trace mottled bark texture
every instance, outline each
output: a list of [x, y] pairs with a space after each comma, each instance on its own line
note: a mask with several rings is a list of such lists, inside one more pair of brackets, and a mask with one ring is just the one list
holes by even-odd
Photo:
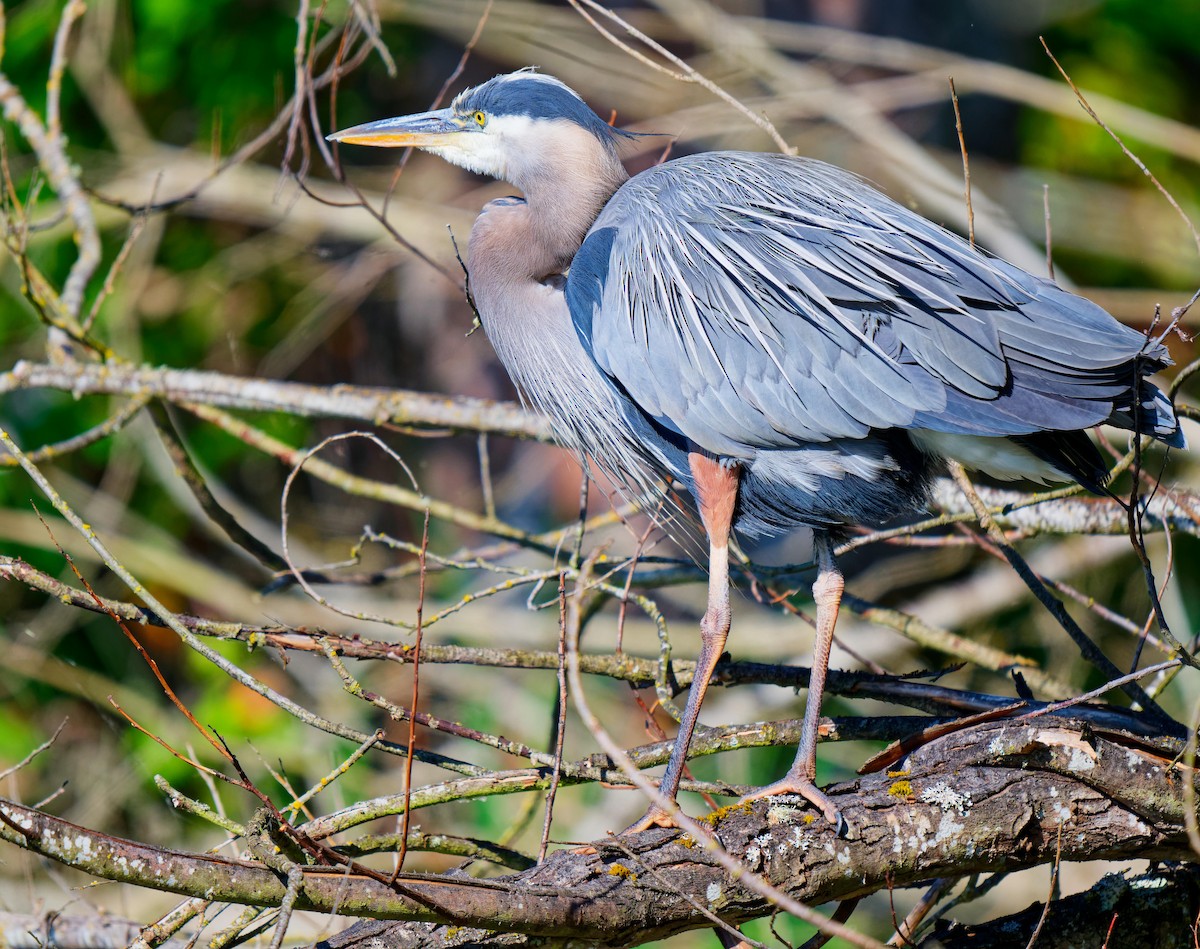
[[[1062, 719], [1044, 717], [985, 725], [949, 735], [911, 753], [902, 771], [870, 776], [834, 788], [832, 796], [852, 826], [851, 839], [839, 839], [810, 809], [769, 802], [727, 809], [712, 822], [720, 843], [790, 896], [814, 904], [966, 873], [1017, 869], [1053, 861], [1060, 846], [1062, 860], [1153, 858], [1193, 860], [1184, 833], [1180, 766], [1172, 766], [1173, 751]], [[636, 858], [601, 842], [596, 856], [560, 851], [540, 867], [496, 882], [504, 889], [473, 891], [466, 901], [451, 892], [436, 900], [452, 925], [369, 922], [321, 944], [329, 949], [506, 945], [534, 946], [569, 941], [575, 944], [636, 945], [686, 929], [710, 926], [688, 898], [733, 923], [770, 913], [770, 905], [728, 879], [697, 846], [673, 831], [650, 830], [627, 841]], [[480, 912], [492, 920], [487, 929], [477, 928]]]

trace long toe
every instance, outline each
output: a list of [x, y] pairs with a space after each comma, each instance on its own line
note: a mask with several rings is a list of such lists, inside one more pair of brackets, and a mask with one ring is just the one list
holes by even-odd
[[[636, 821], [619, 832], [618, 836], [626, 836], [638, 833], [656, 827], [678, 829], [678, 825], [671, 816], [652, 804], [645, 814]], [[573, 853], [584, 855], [592, 855], [598, 852], [596, 847], [590, 845], [573, 849]]]
[[653, 827], [674, 828], [679, 827], [671, 816], [655, 805], [651, 805], [643, 816], [620, 832], [620, 836], [635, 834]]
[[787, 794], [799, 795], [812, 804], [822, 812], [828, 822], [836, 828], [838, 836], [845, 836], [850, 828], [841, 813], [829, 797], [817, 787], [813, 781], [798, 775], [789, 774], [782, 779], [746, 795], [741, 801], [746, 802]]

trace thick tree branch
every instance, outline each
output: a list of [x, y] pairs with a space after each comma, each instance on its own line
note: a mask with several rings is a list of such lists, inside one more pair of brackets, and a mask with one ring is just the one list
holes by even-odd
[[[831, 789], [852, 828], [850, 839], [840, 839], [807, 808], [780, 799], [724, 809], [709, 821], [725, 848], [792, 897], [812, 905], [861, 895], [888, 886], [904, 886], [942, 875], [1014, 869], [1052, 861], [1061, 835], [1062, 860], [1189, 858], [1180, 785], [1183, 770], [1145, 744], [1065, 719], [1044, 717], [990, 724], [950, 734], [911, 753], [904, 771], [875, 775]], [[617, 945], [633, 945], [711, 923], [688, 900], [697, 900], [730, 923], [769, 913], [766, 902], [733, 882], [696, 844], [676, 831], [655, 829], [626, 839], [635, 859], [599, 840], [594, 854], [560, 851], [539, 867], [495, 880], [405, 875], [393, 891], [377, 879], [338, 868], [305, 867], [296, 907], [360, 915], [493, 929]], [[234, 902], [276, 906], [286, 890], [278, 873], [255, 863], [158, 849], [98, 834], [13, 803], [2, 802], [0, 836], [56, 860], [107, 878]], [[417, 945], [449, 945], [445, 929], [424, 927]], [[338, 941], [341, 945], [412, 945], [398, 934], [388, 942]], [[642, 868], [653, 868], [673, 881], [665, 887]]]
[[[1146, 874], [1130, 878], [1122, 874], [1107, 875], [1090, 890], [1052, 902], [1036, 941], [1036, 949], [1074, 949], [1085, 945], [1111, 949], [1195, 949], [1195, 928], [1200, 910], [1200, 867], [1193, 865], [1160, 867]], [[1045, 905], [1036, 903], [1021, 912], [975, 925], [962, 925], [949, 920], [939, 920], [930, 935], [919, 943], [919, 949], [1014, 949], [1029, 941], [1043, 915]]]

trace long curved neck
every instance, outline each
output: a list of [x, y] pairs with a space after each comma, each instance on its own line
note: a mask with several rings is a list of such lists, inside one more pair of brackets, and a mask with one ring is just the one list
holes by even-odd
[[[600, 211], [628, 176], [619, 162], [605, 151], [606, 165], [593, 161], [590, 174], [559, 174], [555, 179], [534, 175], [511, 178], [525, 193], [527, 199], [505, 198], [486, 205], [471, 231], [468, 265], [471, 290], [489, 340], [525, 400], [548, 416], [560, 440], [580, 453], [602, 458], [622, 483], [648, 489], [658, 478], [646, 461], [647, 448], [633, 431], [629, 405], [603, 373], [577, 333], [565, 294], [563, 276]], [[663, 456], [657, 467], [667, 467], [686, 480], [686, 463], [679, 467]], [[564, 162], [566, 168], [588, 168], [588, 164]]]
[[543, 228], [527, 202], [512, 198], [491, 202], [476, 221], [469, 246], [470, 287], [486, 333], [499, 358], [527, 402], [549, 416], [560, 439], [581, 451], [594, 441], [584, 430], [593, 419], [615, 418], [619, 411], [609, 385], [583, 346], [575, 330], [560, 275], [575, 254], [594, 214], [585, 222], [580, 213], [570, 227]]
[[521, 199], [509, 198], [488, 203], [477, 219], [471, 233], [468, 258], [470, 288], [486, 332], [500, 358], [517, 384], [537, 402], [540, 379], [531, 371], [547, 351], [556, 350], [572, 364], [586, 357], [575, 335], [561, 285], [552, 278], [567, 268], [587, 228], [577, 234], [563, 227], [547, 227], [532, 212], [530, 205]]
[[574, 175], [549, 185], [541, 182], [526, 189], [526, 211], [529, 222], [528, 237], [539, 252], [539, 264], [545, 263], [545, 269], [535, 276], [539, 278], [551, 273], [563, 273], [568, 269], [586, 234], [611, 196], [628, 177], [618, 162], [619, 176], [614, 175], [598, 180]]
[[[565, 272], [597, 215], [613, 194], [629, 177], [615, 153], [584, 129], [558, 123], [554, 126], [532, 131], [524, 151], [510, 160], [504, 176], [524, 193], [526, 200], [526, 222], [521, 238], [527, 244], [517, 244], [511, 235], [491, 247], [492, 254], [503, 254], [509, 264], [524, 270], [533, 278], [540, 279], [552, 273]], [[540, 131], [545, 141], [534, 138]]]
[[588, 444], [577, 428], [579, 420], [613, 415], [610, 387], [577, 337], [560, 279], [602, 208], [628, 176], [615, 155], [582, 130], [579, 137], [564, 136], [560, 129], [552, 151], [535, 147], [530, 154], [551, 156], [553, 161], [509, 167], [506, 177], [526, 194], [525, 199], [508, 198], [488, 203], [472, 228], [468, 256], [469, 284], [486, 332], [502, 362], [528, 401], [550, 416], [561, 436], [578, 447]]

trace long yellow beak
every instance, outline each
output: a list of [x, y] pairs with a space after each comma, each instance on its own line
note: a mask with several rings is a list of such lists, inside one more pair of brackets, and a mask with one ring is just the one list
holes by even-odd
[[386, 119], [363, 124], [327, 135], [327, 140], [341, 143], [383, 147], [434, 147], [453, 143], [454, 138], [471, 129], [458, 121], [450, 108], [413, 115]]

